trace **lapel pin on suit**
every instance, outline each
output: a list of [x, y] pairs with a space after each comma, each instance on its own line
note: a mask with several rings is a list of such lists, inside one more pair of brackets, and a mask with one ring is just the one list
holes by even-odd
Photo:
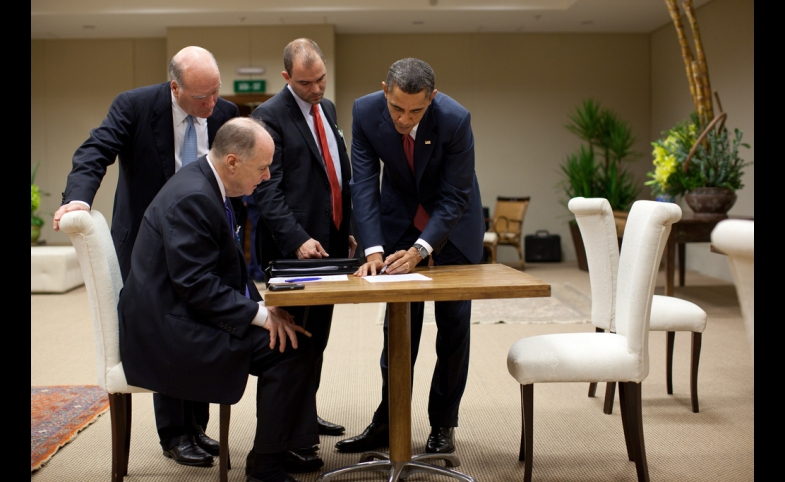
[[430, 145], [431, 143], [431, 141], [430, 140], [426, 140], [425, 143], [426, 145]]

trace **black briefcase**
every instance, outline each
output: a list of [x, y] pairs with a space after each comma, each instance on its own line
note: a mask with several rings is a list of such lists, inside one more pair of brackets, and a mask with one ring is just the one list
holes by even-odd
[[551, 234], [546, 230], [537, 230], [535, 234], [525, 235], [525, 262], [561, 262], [561, 248], [559, 235]]
[[268, 282], [272, 278], [298, 276], [296, 277], [311, 276], [322, 276], [354, 273], [361, 265], [359, 258], [322, 258], [320, 259], [290, 259], [274, 260], [269, 263], [265, 270], [265, 281]]

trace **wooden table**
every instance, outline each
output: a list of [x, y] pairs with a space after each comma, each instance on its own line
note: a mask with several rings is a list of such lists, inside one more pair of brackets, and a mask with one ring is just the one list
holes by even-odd
[[[664, 255], [666, 268], [666, 284], [665, 295], [674, 296], [674, 284], [676, 251], [678, 250], [679, 264], [679, 286], [683, 287], [685, 283], [685, 244], [692, 242], [711, 242], [711, 232], [722, 219], [710, 219], [694, 217], [694, 215], [684, 215], [679, 222], [673, 224], [665, 249]], [[733, 217], [733, 219], [754, 219], [751, 217]]]
[[389, 472], [389, 482], [394, 482], [418, 472], [436, 473], [467, 482], [473, 482], [473, 478], [462, 473], [425, 462], [443, 459], [448, 467], [459, 466], [459, 461], [454, 454], [423, 454], [412, 456], [411, 431], [411, 371], [410, 302], [537, 297], [551, 296], [550, 285], [527, 274], [501, 264], [449, 266], [417, 268], [414, 272], [430, 277], [433, 281], [418, 281], [374, 283], [349, 275], [349, 282], [308, 283], [303, 291], [264, 292], [266, 306], [299, 306], [331, 304], [387, 302], [389, 312], [389, 399], [390, 455], [370, 451], [362, 455], [358, 464], [323, 473], [318, 480], [326, 482], [346, 473], [364, 471]]

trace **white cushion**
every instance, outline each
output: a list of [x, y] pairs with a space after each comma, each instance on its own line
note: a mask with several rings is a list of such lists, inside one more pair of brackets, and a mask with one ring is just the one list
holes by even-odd
[[498, 241], [498, 237], [497, 233], [493, 232], [485, 232], [484, 234], [483, 243], [486, 244], [496, 244]]
[[510, 374], [522, 385], [546, 382], [603, 382], [612, 381], [625, 382], [629, 381], [640, 382], [647, 376], [648, 364], [636, 359], [627, 349], [627, 337], [611, 333], [569, 333], [541, 335], [521, 339], [513, 345], [508, 354], [507, 364]]
[[36, 246], [31, 248], [31, 293], [61, 293], [82, 285], [84, 281], [78, 260], [76, 252], [73, 246]]
[[659, 331], [689, 331], [702, 333], [706, 327], [707, 317], [706, 312], [694, 303], [674, 297], [669, 296], [653, 295], [650, 319], [650, 330]]

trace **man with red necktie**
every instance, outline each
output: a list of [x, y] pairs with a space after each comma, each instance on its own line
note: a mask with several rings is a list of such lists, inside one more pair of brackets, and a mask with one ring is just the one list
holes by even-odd
[[[391, 66], [382, 90], [354, 101], [351, 158], [353, 171], [351, 185], [354, 212], [360, 241], [365, 248], [366, 262], [355, 274], [359, 276], [378, 275], [382, 270], [391, 275], [408, 273], [418, 264], [453, 265], [478, 263], [482, 257], [484, 220], [478, 183], [475, 173], [474, 144], [469, 112], [453, 99], [435, 89], [435, 74], [429, 65], [421, 60], [409, 58], [397, 61]], [[455, 451], [454, 428], [458, 426], [458, 411], [468, 372], [471, 301], [435, 302], [435, 316], [438, 329], [436, 348], [438, 358], [431, 385], [428, 411], [432, 431], [425, 445], [427, 453], [451, 453]], [[361, 435], [337, 442], [336, 447], [340, 452], [363, 452], [386, 446], [389, 442], [387, 376], [387, 320], [385, 316], [384, 347], [380, 361], [383, 381], [382, 400], [374, 415], [372, 422]], [[422, 328], [424, 303], [411, 303], [412, 369], [416, 359]]]
[[[313, 40], [301, 38], [289, 43], [284, 50], [284, 70], [281, 74], [288, 84], [280, 92], [254, 110], [252, 115], [264, 121], [275, 143], [275, 151], [270, 180], [259, 185], [253, 195], [260, 217], [257, 227], [257, 253], [262, 267], [277, 259], [345, 258], [353, 256], [356, 244], [350, 230], [352, 213], [349, 186], [351, 168], [342, 133], [337, 126], [335, 105], [324, 97], [327, 75], [324, 54]], [[313, 336], [317, 389], [322, 369], [323, 352], [328, 340], [333, 311], [333, 304], [307, 307], [286, 307], [298, 324], [304, 324]], [[317, 470], [324, 464], [313, 446], [290, 452], [287, 467], [290, 472], [305, 472]], [[317, 416], [320, 435], [342, 435], [345, 430], [343, 426], [328, 422]]]

